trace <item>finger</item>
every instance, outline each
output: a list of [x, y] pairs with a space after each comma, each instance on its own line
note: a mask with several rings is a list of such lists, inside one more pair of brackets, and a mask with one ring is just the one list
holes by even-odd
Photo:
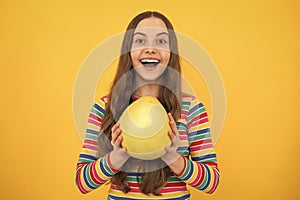
[[170, 146], [166, 146], [165, 148], [166, 152], [171, 152], [172, 150], [171, 144]]
[[174, 134], [173, 143], [176, 147], [177, 146], [180, 144], [180, 139], [179, 134], [176, 134], [175, 136]]
[[127, 152], [127, 149], [124, 147], [121, 148], [126, 152]]
[[118, 128], [113, 132], [112, 133], [112, 138], [111, 142], [113, 145], [116, 141], [121, 132], [122, 131]]
[[172, 130], [176, 135], [177, 132], [177, 128], [176, 123], [173, 117], [172, 117], [171, 113], [168, 113], [169, 121], [170, 126]]
[[122, 136], [118, 136], [116, 140], [115, 145], [117, 148], [121, 148], [122, 138]]
[[172, 131], [169, 131], [169, 136], [172, 142], [170, 146], [175, 148], [176, 150], [177, 148], [178, 147], [180, 143], [180, 139], [178, 134], [175, 135]]
[[175, 134], [171, 131], [169, 131], [168, 134], [171, 141], [173, 141], [174, 137], [175, 139]]
[[119, 129], [120, 124], [119, 126], [119, 123], [117, 123], [112, 127], [111, 131], [114, 132], [118, 127]]
[[171, 113], [169, 111], [168, 116], [170, 124], [172, 121], [172, 123], [175, 122], [175, 121]]
[[124, 147], [123, 147], [119, 150], [122, 150], [120, 151], [124, 153], [127, 152], [127, 149]]

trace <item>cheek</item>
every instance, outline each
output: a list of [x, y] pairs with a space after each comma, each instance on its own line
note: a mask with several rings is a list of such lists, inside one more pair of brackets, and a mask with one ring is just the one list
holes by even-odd
[[170, 52], [165, 52], [161, 54], [162, 57], [164, 61], [164, 64], [168, 64], [170, 59]]
[[136, 51], [131, 51], [130, 55], [133, 63], [132, 63], [134, 67], [137, 63], [138, 65], [139, 59], [139, 53]]

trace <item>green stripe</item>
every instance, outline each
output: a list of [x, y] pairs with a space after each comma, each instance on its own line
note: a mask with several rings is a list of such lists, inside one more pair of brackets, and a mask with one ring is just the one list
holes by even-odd
[[177, 126], [177, 129], [180, 130], [186, 130], [186, 127], [182, 125], [181, 126]]
[[189, 152], [187, 151], [179, 151], [177, 152], [181, 154], [180, 155], [184, 156], [188, 156], [189, 154]]
[[87, 139], [96, 140], [97, 140], [97, 136], [96, 135], [88, 134], [87, 132], [86, 137]]
[[204, 159], [200, 161], [202, 162], [212, 162], [216, 163], [217, 162], [216, 158], [212, 158], [208, 159]]
[[96, 109], [94, 107], [91, 111], [91, 113], [92, 113], [101, 118], [101, 115], [103, 118], [103, 114]]
[[185, 179], [188, 174], [190, 170], [190, 163], [188, 159], [185, 159], [186, 165], [186, 167], [183, 174], [182, 175], [183, 179], [184, 177]]
[[130, 182], [138, 182], [136, 177], [134, 176], [127, 176], [127, 180]]
[[182, 108], [182, 110], [186, 110], [185, 111], [189, 110], [189, 105], [183, 105]]
[[203, 167], [203, 168], [205, 172], [205, 176], [202, 182], [199, 186], [198, 188], [201, 189], [205, 186], [208, 180], [207, 181], [208, 175], [208, 173], [205, 167]]
[[86, 177], [90, 185], [92, 185], [94, 187], [98, 187], [98, 185], [94, 183], [91, 177], [89, 172], [91, 171], [90, 167], [92, 166], [90, 164], [86, 166], [87, 168], [86, 173]]
[[189, 114], [188, 121], [189, 121], [196, 116], [201, 114], [205, 112], [206, 112], [206, 111], [205, 107], [200, 107], [202, 108], [199, 108], [192, 113]]
[[171, 176], [169, 180], [171, 182], [177, 182], [182, 180], [180, 179], [175, 176]]
[[114, 175], [114, 174], [110, 168], [109, 168], [106, 156], [102, 158], [105, 159], [103, 161], [103, 165], [105, 169], [110, 175]]
[[206, 110], [204, 106], [202, 107], [197, 111], [201, 113], [207, 112], [206, 111]]
[[89, 163], [95, 161], [90, 159], [84, 158], [79, 158], [78, 161], [80, 163], [84, 162], [88, 162]]
[[189, 141], [196, 141], [206, 139], [210, 139], [211, 137], [209, 131], [208, 133], [204, 133], [199, 135], [196, 135], [192, 137], [192, 136], [189, 137]]

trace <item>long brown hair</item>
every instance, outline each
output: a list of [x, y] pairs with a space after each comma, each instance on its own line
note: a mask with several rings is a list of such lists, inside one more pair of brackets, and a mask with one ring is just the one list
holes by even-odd
[[[178, 48], [177, 39], [172, 25], [166, 17], [160, 13], [148, 11], [135, 16], [129, 24], [126, 30], [122, 44], [121, 51], [116, 74], [111, 87], [108, 97], [108, 101], [106, 105], [104, 119], [103, 117], [101, 132], [105, 134], [100, 134], [99, 141], [100, 151], [107, 152], [112, 150], [112, 147], [105, 137], [111, 140], [111, 128], [118, 120], [121, 114], [129, 104], [129, 102], [135, 89], [135, 70], [132, 70], [132, 60], [130, 54], [133, 41], [133, 34], [139, 22], [147, 18], [155, 17], [161, 19], [165, 24], [169, 32], [170, 56], [168, 67], [163, 74], [164, 78], [163, 77], [164, 82], [160, 84], [160, 88], [158, 98], [166, 110], [166, 111], [171, 113], [175, 120], [179, 118], [181, 110], [181, 85], [180, 72], [181, 74], [180, 59], [178, 53]], [[165, 166], [166, 167], [149, 172], [143, 173], [141, 177], [142, 181], [140, 187], [142, 193], [147, 194], [151, 193], [155, 195], [159, 195], [159, 192], [169, 179], [171, 171], [169, 167]], [[121, 171], [112, 177], [111, 182], [117, 185], [120, 190], [126, 193], [130, 190], [126, 180], [127, 174], [125, 171]], [[168, 85], [168, 87], [164, 87], [164, 85]]]

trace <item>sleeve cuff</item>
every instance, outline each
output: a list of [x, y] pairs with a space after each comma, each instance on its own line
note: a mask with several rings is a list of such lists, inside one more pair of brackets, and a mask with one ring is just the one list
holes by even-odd
[[118, 170], [114, 168], [113, 167], [111, 163], [110, 157], [110, 153], [109, 153], [106, 155], [107, 159], [107, 164], [112, 172], [116, 173], [120, 171], [121, 170]]
[[184, 162], [184, 166], [181, 172], [177, 174], [173, 172], [175, 176], [180, 177], [184, 174], [186, 167], [186, 158], [182, 156], [183, 162]]
[[118, 172], [119, 170], [114, 169], [111, 164], [110, 159], [110, 153], [107, 154], [101, 159], [99, 164], [100, 168], [100, 169], [102, 173], [105, 177], [110, 178]]

